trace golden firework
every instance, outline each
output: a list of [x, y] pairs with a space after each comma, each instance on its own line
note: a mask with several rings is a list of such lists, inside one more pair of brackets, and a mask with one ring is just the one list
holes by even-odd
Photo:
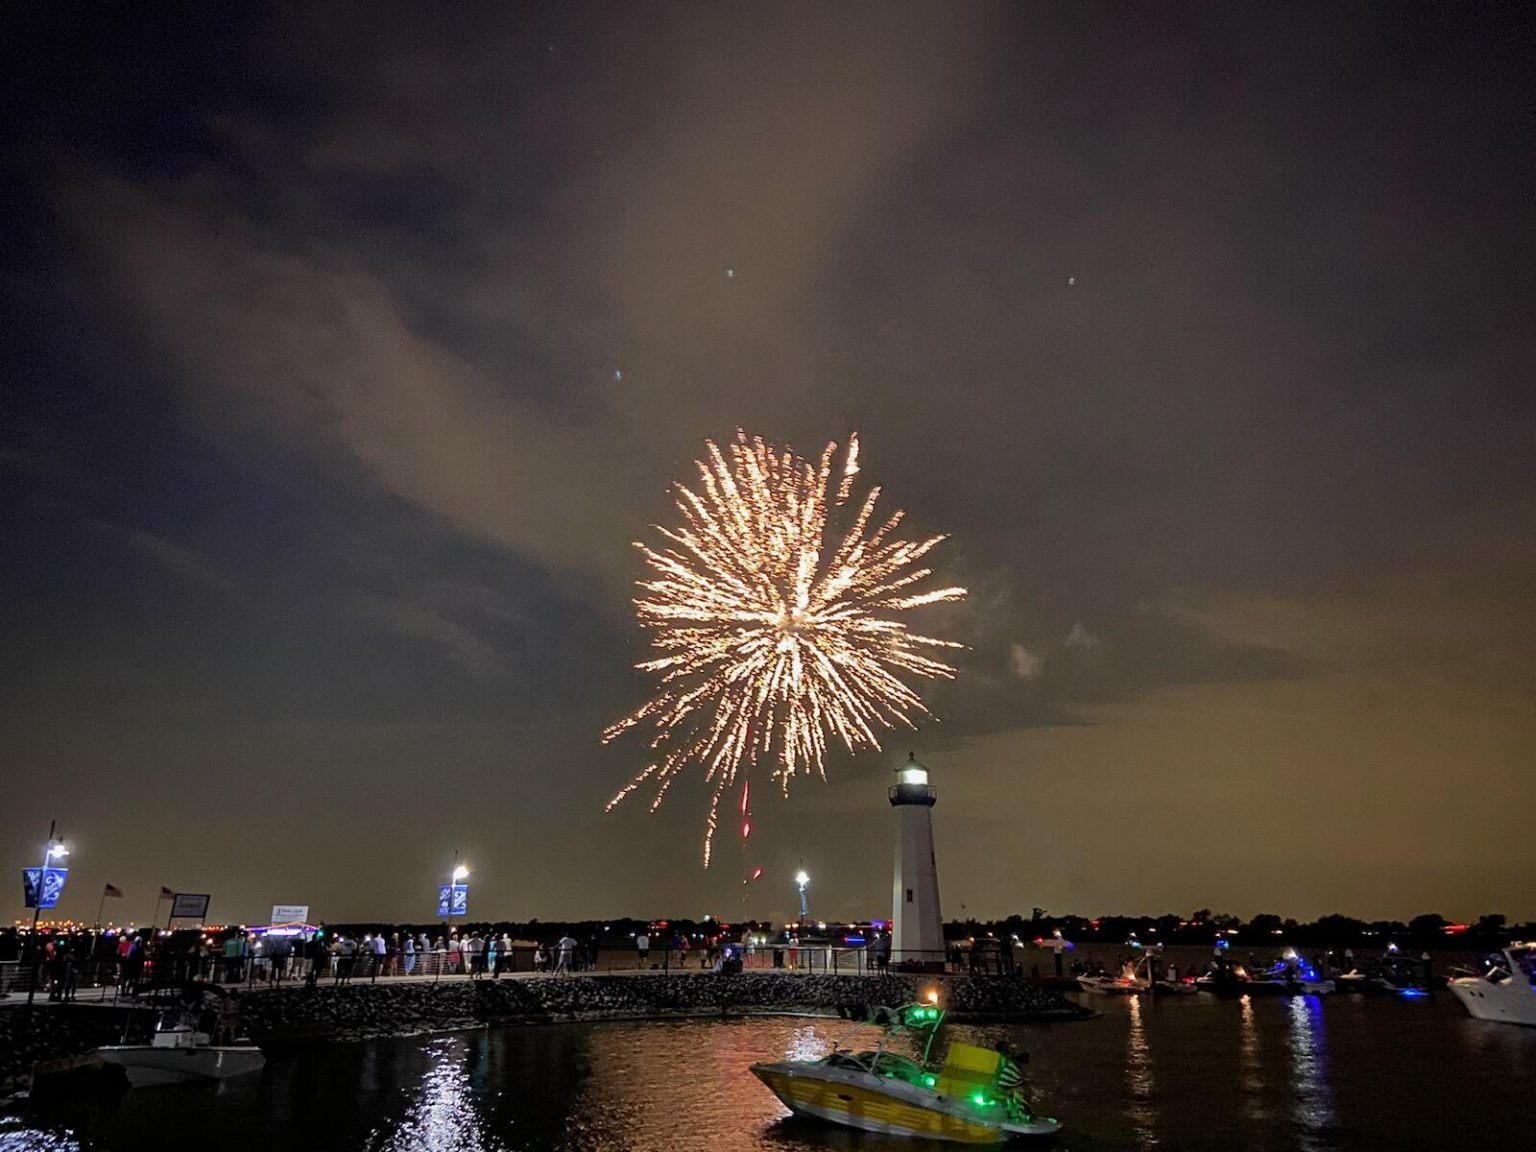
[[[699, 487], [674, 486], [681, 526], [657, 529], [665, 541], [657, 549], [637, 541], [648, 571], [634, 605], [656, 655], [636, 667], [659, 678], [658, 695], [603, 733], [604, 744], [637, 727], [649, 728], [654, 759], [608, 802], [608, 810], [645, 782], [655, 785], [654, 812], [685, 765], [701, 763], [712, 786], [703, 857], [708, 866], [721, 797], [751, 765], [767, 762], [784, 792], [799, 772], [812, 769], [822, 776], [829, 737], [851, 750], [879, 746], [878, 730], [913, 725], [909, 715], [929, 711], [901, 676], [954, 678], [955, 668], [924, 653], [963, 645], [910, 632], [899, 614], [926, 605], [964, 598], [964, 588], [916, 589], [933, 571], [918, 564], [945, 536], [908, 541], [895, 535], [904, 515], [899, 509], [872, 529], [879, 488], [872, 489], [850, 518], [845, 513], [859, 469], [857, 436], [850, 438], [834, 488], [830, 487], [839, 446], [829, 442], [817, 464], [739, 431], [726, 452], [706, 441], [707, 457], [697, 462]], [[845, 519], [845, 529], [833, 529], [832, 519]]]

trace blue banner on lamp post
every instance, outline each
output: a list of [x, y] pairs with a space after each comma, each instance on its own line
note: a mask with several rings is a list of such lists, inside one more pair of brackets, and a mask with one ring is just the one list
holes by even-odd
[[464, 884], [439, 885], [438, 894], [437, 916], [442, 918], [467, 915], [468, 885]]
[[60, 900], [67, 876], [67, 869], [59, 868], [24, 868], [23, 874], [25, 907], [36, 910], [46, 910], [54, 908]]

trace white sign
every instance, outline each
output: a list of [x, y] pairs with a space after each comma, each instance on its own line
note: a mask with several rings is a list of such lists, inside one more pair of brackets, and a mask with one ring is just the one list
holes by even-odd
[[286, 905], [273, 905], [270, 923], [274, 925], [282, 924], [307, 923], [309, 911], [309, 906]]
[[170, 915], [170, 919], [195, 919], [200, 921], [206, 917], [210, 896], [205, 894], [176, 893], [174, 898]]

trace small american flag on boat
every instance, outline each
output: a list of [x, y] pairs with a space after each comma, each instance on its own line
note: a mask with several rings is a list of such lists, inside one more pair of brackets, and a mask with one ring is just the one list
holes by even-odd
[[1011, 1059], [1005, 1057], [999, 1070], [997, 1080], [998, 1087], [1006, 1092], [1010, 1092], [1023, 1086], [1023, 1073], [1019, 1065]]

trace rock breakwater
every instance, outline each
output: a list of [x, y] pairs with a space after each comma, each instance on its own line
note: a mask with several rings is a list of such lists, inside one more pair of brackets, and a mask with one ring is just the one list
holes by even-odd
[[[917, 998], [936, 982], [913, 977], [826, 976], [751, 972], [728, 977], [710, 974], [549, 977], [435, 983], [398, 981], [307, 988], [293, 987], [254, 990], [241, 995], [242, 1025], [259, 1041], [301, 1040], [320, 1037], [359, 1038], [486, 1025], [687, 1015], [728, 1015], [767, 1011], [840, 1012], [865, 1004], [900, 1004]], [[1018, 980], [991, 978], [949, 978], [942, 981], [944, 1003], [958, 1020], [1044, 1020], [1077, 1018], [1085, 1012], [1055, 992]]]
[[120, 1042], [127, 1013], [94, 1006], [60, 1006], [51, 1005], [31, 1010], [10, 1006], [0, 1009], [0, 1100], [27, 1089], [37, 1068], [64, 1062], [102, 1046]]

